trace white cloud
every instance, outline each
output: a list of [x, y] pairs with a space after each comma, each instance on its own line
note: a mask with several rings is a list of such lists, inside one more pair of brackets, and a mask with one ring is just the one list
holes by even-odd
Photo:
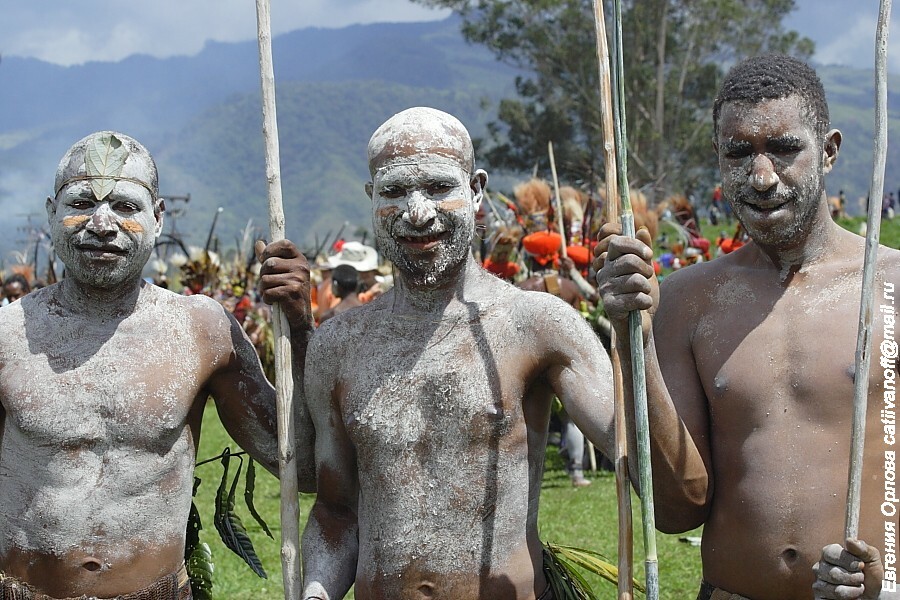
[[[36, 58], [63, 65], [79, 64], [88, 61], [115, 61], [136, 53], [161, 57], [196, 54], [208, 40], [227, 42], [254, 39], [256, 35], [256, 4], [249, 0], [157, 0], [153, 2], [123, 2], [115, 0], [42, 0], [35, 2], [16, 0], [0, 0], [0, 50], [3, 54]], [[274, 2], [271, 8], [272, 28], [275, 35], [305, 27], [341, 27], [356, 23], [392, 21], [422, 21], [442, 18], [450, 13], [426, 8], [406, 0], [313, 0], [305, 2]]]
[[[874, 69], [875, 51], [876, 13], [859, 13], [849, 21], [845, 21], [843, 30], [840, 35], [829, 37], [825, 42], [818, 45], [816, 53], [816, 60], [825, 64], [837, 64], [863, 66]], [[888, 44], [888, 69], [893, 72], [900, 70], [900, 44]], [[897, 31], [900, 26], [900, 19], [892, 19], [890, 30]]]

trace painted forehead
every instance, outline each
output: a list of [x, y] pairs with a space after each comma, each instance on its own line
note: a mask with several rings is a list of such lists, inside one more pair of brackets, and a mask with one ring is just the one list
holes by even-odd
[[[145, 188], [154, 200], [158, 200], [158, 176], [156, 166], [150, 154], [139, 142], [128, 136], [120, 133], [106, 131], [92, 134], [75, 143], [67, 152], [58, 165], [54, 186], [55, 196], [70, 184], [83, 181], [91, 185], [96, 194], [98, 184], [108, 183], [111, 187], [116, 181], [130, 181]], [[98, 164], [97, 150], [104, 149]], [[94, 157], [89, 156], [93, 149]]]
[[399, 113], [380, 126], [372, 136], [368, 145], [368, 157], [370, 173], [374, 178], [376, 171], [395, 166], [418, 164], [446, 164], [456, 166], [471, 174], [474, 169], [474, 151], [470, 136], [464, 126], [455, 117], [434, 109], [424, 108], [413, 108]]
[[718, 127], [720, 134], [726, 120], [730, 128], [737, 128], [751, 130], [776, 127], [789, 129], [802, 128], [815, 129], [815, 117], [805, 100], [799, 94], [776, 98], [768, 98], [757, 101], [743, 100], [735, 100], [727, 101], [722, 104]]

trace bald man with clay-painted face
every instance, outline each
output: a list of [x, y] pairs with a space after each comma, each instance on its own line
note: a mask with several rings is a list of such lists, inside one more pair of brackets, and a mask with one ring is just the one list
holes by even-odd
[[[78, 142], [66, 153], [58, 168], [54, 195], [45, 202], [55, 251], [67, 268], [64, 280], [30, 294], [0, 310], [0, 599], [97, 598], [183, 600], [192, 594], [184, 569], [185, 533], [192, 496], [193, 471], [202, 415], [208, 397], [213, 396], [220, 418], [233, 438], [268, 470], [276, 470], [275, 392], [264, 376], [254, 349], [233, 317], [215, 301], [203, 296], [181, 296], [144, 282], [140, 276], [162, 228], [163, 204], [159, 197], [155, 163], [145, 148], [132, 138], [116, 132], [97, 132]], [[291, 244], [272, 244], [263, 250], [262, 289], [267, 302], [279, 301], [290, 321], [294, 348], [301, 356], [311, 327], [306, 262]]]
[[339, 600], [355, 582], [356, 599], [549, 599], [537, 529], [537, 514], [551, 400], [556, 393], [581, 429], [605, 451], [611, 451], [613, 434], [612, 381], [608, 358], [593, 332], [576, 311], [552, 295], [519, 290], [483, 270], [470, 253], [476, 215], [488, 175], [475, 167], [471, 139], [462, 124], [452, 116], [433, 109], [413, 108], [392, 117], [374, 133], [368, 147], [371, 182], [367, 184], [379, 248], [396, 266], [395, 288], [371, 303], [337, 316], [319, 327], [310, 344], [305, 398], [315, 429], [318, 494], [304, 534], [304, 599]]

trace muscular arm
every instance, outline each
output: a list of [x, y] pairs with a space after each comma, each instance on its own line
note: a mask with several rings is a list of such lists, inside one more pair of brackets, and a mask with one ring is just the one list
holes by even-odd
[[[693, 291], [683, 282], [686, 271], [682, 273], [682, 284], [672, 281], [667, 285], [652, 324], [644, 323], [649, 333], [645, 339], [645, 366], [655, 505], [658, 529], [665, 532], [680, 532], [695, 528], [707, 519], [712, 491], [712, 482], [707, 420], [708, 406], [699, 378], [690, 342], [690, 310], [685, 300]], [[627, 322], [627, 310], [654, 308], [654, 278], [647, 247], [638, 241], [617, 237], [603, 239], [600, 251], [606, 250], [611, 241], [610, 258], [601, 268], [601, 290], [605, 307], [616, 330], [625, 386], [625, 399], [633, 398], [631, 359]], [[628, 424], [629, 464], [632, 482], [639, 487], [633, 403], [626, 400], [626, 420]]]
[[228, 327], [227, 337], [214, 332], [212, 336], [219, 352], [224, 355], [221, 366], [210, 377], [207, 387], [214, 399], [220, 419], [231, 437], [257, 461], [274, 474], [278, 474], [275, 391], [264, 375], [259, 359], [251, 343], [235, 319], [222, 308], [215, 305], [206, 309], [212, 311], [222, 310], [219, 319], [227, 319]]
[[302, 552], [305, 579], [302, 599], [317, 598], [323, 600], [342, 599], [354, 582], [358, 557], [358, 526], [357, 515], [358, 481], [355, 451], [344, 427], [340, 410], [335, 374], [327, 365], [335, 365], [337, 361], [330, 359], [326, 344], [319, 344], [315, 338], [310, 354], [310, 368], [305, 387], [311, 419], [316, 431], [317, 496], [303, 534]]
[[543, 313], [535, 318], [541, 330], [549, 361], [546, 373], [548, 382], [579, 429], [608, 457], [614, 457], [614, 415], [612, 371], [608, 355], [599, 340], [581, 315], [558, 299], [548, 296], [541, 296], [536, 308]]

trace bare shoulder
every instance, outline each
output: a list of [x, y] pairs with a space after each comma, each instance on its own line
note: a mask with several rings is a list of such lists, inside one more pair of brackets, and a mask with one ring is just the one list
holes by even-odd
[[186, 326], [198, 333], [209, 335], [221, 334], [230, 330], [229, 312], [220, 304], [210, 297], [198, 294], [189, 296], [180, 295], [156, 286], [149, 286], [145, 293], [146, 302], [150, 305], [163, 309], [166, 315], [164, 325], [167, 321], [176, 326]]
[[307, 377], [320, 382], [327, 378], [337, 377], [341, 365], [349, 360], [351, 349], [359, 350], [369, 341], [380, 326], [385, 312], [389, 310], [392, 290], [369, 303], [338, 314], [321, 324], [315, 331], [308, 345], [306, 363]]
[[684, 300], [701, 299], [710, 293], [711, 289], [724, 279], [734, 277], [744, 264], [743, 247], [735, 252], [718, 257], [712, 260], [695, 264], [673, 272], [664, 278], [660, 285], [661, 300], [669, 300], [671, 296]]
[[530, 330], [535, 337], [543, 340], [552, 347], [572, 347], [589, 340], [599, 342], [590, 326], [579, 312], [564, 300], [546, 292], [524, 290], [508, 285], [507, 296], [498, 296], [498, 301], [513, 307], [511, 314], [517, 327], [524, 330]]

